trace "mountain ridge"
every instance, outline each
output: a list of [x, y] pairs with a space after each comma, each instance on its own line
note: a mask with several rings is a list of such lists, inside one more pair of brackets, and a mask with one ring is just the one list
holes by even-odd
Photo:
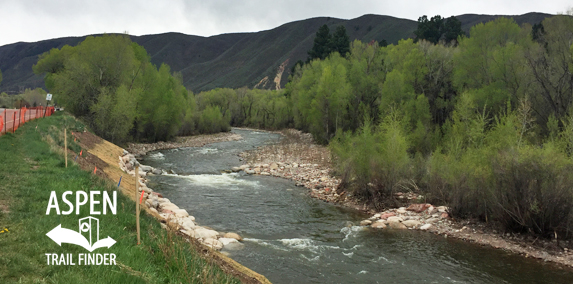
[[[151, 62], [157, 65], [164, 63], [168, 64], [173, 72], [181, 72], [185, 87], [195, 92], [221, 87], [239, 88], [244, 86], [252, 88], [267, 77], [267, 83], [261, 88], [276, 89], [278, 84], [273, 83], [279, 69], [287, 70], [281, 75], [279, 87], [283, 87], [288, 80], [288, 71], [299, 60], [306, 60], [307, 52], [312, 46], [315, 33], [321, 25], [327, 24], [332, 31], [338, 25], [344, 25], [351, 40], [358, 39], [364, 42], [385, 40], [389, 43], [396, 43], [401, 39], [413, 37], [413, 33], [417, 26], [417, 21], [389, 16], [366, 14], [350, 20], [328, 17], [317, 17], [285, 23], [275, 28], [256, 32], [228, 33], [206, 37], [175, 32], [137, 36], [130, 36], [133, 41], [143, 46], [151, 57]], [[73, 46], [84, 40], [88, 36], [55, 38], [36, 42], [19, 42], [0, 46], [0, 66], [4, 79], [0, 86], [0, 92], [18, 93], [27, 88], [44, 87], [43, 77], [34, 74], [31, 68], [36, 62], [39, 55], [53, 48], [60, 48], [66, 44]], [[467, 33], [472, 26], [480, 22], [486, 22], [499, 17], [511, 17], [520, 25], [526, 23], [535, 24], [552, 15], [532, 12], [521, 15], [491, 15], [465, 14], [456, 16], [462, 23], [462, 29]]]

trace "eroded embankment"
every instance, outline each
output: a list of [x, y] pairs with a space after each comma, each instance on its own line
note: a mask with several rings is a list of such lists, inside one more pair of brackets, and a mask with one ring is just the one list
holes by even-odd
[[[98, 175], [108, 179], [116, 183], [122, 178], [120, 187], [121, 192], [133, 200], [136, 201], [135, 184], [135, 178], [121, 169], [124, 166], [129, 173], [128, 163], [133, 166], [133, 156], [131, 156], [123, 149], [116, 145], [87, 132], [75, 132], [73, 135], [77, 141], [87, 153], [83, 153], [82, 158], [77, 161], [83, 169], [93, 171]], [[214, 260], [224, 271], [237, 277], [246, 283], [270, 283], [265, 277], [240, 264], [215, 250], [210, 248], [204, 244], [207, 238], [203, 238], [197, 235], [195, 239], [190, 235], [192, 233], [184, 229], [180, 221], [184, 222], [190, 220], [193, 224], [192, 228], [195, 228], [194, 219], [181, 211], [185, 210], [173, 207], [170, 209], [165, 207], [160, 214], [153, 206], [153, 200], [158, 203], [162, 195], [155, 193], [146, 187], [144, 177], [140, 181], [140, 190], [144, 190], [144, 199], [141, 206], [146, 213], [154, 217], [160, 222], [164, 223], [166, 228], [173, 231], [183, 238], [185, 238], [200, 252], [204, 255]], [[193, 230], [194, 234], [206, 233], [200, 230]], [[167, 204], [168, 200], [161, 202]], [[215, 238], [216, 236], [211, 236], [211, 239]], [[197, 240], [203, 240], [203, 243]]]

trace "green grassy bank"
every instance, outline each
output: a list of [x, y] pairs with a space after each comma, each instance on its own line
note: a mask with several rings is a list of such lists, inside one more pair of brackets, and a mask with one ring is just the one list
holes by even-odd
[[[109, 236], [118, 242], [112, 246], [96, 249], [93, 254], [114, 253], [117, 265], [78, 265], [78, 254], [90, 252], [79, 246], [62, 242], [61, 247], [45, 235], [58, 225], [76, 231], [78, 227], [78, 219], [90, 216], [89, 203], [82, 207], [79, 214], [62, 215], [57, 215], [52, 208], [50, 215], [45, 215], [51, 190], [57, 193], [60, 208], [63, 212], [69, 208], [60, 198], [65, 191], [107, 191], [111, 193], [116, 188], [107, 181], [81, 169], [71, 161], [66, 169], [64, 165], [63, 152], [59, 146], [64, 142], [61, 136], [63, 126], [73, 131], [83, 129], [82, 125], [70, 116], [58, 113], [53, 116], [33, 121], [24, 125], [14, 134], [6, 134], [0, 138], [0, 283], [240, 283], [237, 279], [224, 273], [217, 265], [204, 258], [185, 240], [161, 228], [159, 222], [142, 212], [141, 219], [142, 245], [136, 245], [135, 204], [118, 191], [117, 198], [117, 215], [90, 215], [99, 219], [100, 240]], [[47, 262], [46, 253], [73, 254], [75, 265], [52, 265]], [[68, 136], [71, 150], [79, 151], [79, 146]], [[75, 193], [67, 197], [75, 205]]]

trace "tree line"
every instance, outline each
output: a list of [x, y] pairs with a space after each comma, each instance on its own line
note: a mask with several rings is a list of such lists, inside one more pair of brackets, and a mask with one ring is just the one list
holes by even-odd
[[496, 222], [508, 230], [528, 231], [551, 236], [571, 237], [573, 232], [573, 162], [572, 158], [573, 140], [573, 17], [561, 15], [546, 19], [534, 28], [529, 25], [519, 26], [511, 19], [503, 18], [474, 26], [467, 37], [463, 35], [457, 37], [457, 44], [440, 43], [437, 35], [431, 40], [401, 40], [398, 44], [385, 47], [356, 41], [352, 43], [349, 55], [344, 58], [335, 52], [323, 60], [316, 60], [298, 69], [286, 89], [286, 95], [291, 99], [294, 126], [310, 132], [318, 142], [330, 145], [338, 174], [342, 179], [340, 190], [350, 191], [356, 196], [379, 207], [393, 205], [394, 192], [408, 190], [423, 191], [428, 201], [450, 204], [454, 216], [474, 217]]
[[[45, 84], [59, 104], [63, 105], [65, 109], [83, 121], [97, 134], [115, 143], [122, 143], [128, 141], [144, 141], [151, 142], [168, 140], [177, 135], [188, 135], [229, 131], [231, 125], [278, 129], [289, 126], [290, 106], [283, 92], [242, 89], [220, 89], [194, 94], [183, 86], [181, 75], [177, 73], [172, 73], [168, 65], [161, 64], [158, 68], [150, 62], [150, 58], [144, 48], [130, 40], [127, 35], [105, 35], [98, 37], [88, 37], [76, 47], [65, 46], [60, 49], [53, 49], [41, 55], [33, 67], [35, 74], [45, 74]], [[28, 90], [23, 94], [17, 97], [23, 101], [34, 99], [37, 93], [46, 94], [41, 90]]]
[[[533, 27], [529, 25], [518, 26], [512, 19], [502, 18], [472, 27], [468, 36], [459, 32], [455, 19], [440, 22], [440, 18], [420, 19], [417, 40], [407, 39], [387, 46], [353, 41], [344, 55], [331, 48], [333, 40], [317, 39], [330, 48], [326, 54], [311, 50], [308, 56], [320, 54], [304, 64], [297, 64], [284, 91], [217, 89], [193, 95], [182, 86], [180, 75], [172, 75], [167, 66], [153, 67], [145, 50], [122, 35], [88, 39], [77, 47], [66, 47], [44, 54], [34, 68], [37, 73], [47, 73], [46, 86], [55, 94], [60, 94], [68, 110], [85, 119], [105, 137], [154, 141], [180, 134], [208, 133], [228, 130], [231, 125], [274, 129], [293, 127], [312, 133], [316, 141], [331, 146], [336, 173], [343, 180], [339, 190], [347, 191], [377, 207], [392, 205], [394, 192], [408, 190], [422, 191], [429, 202], [442, 202], [449, 205], [456, 216], [469, 216], [497, 222], [508, 229], [571, 237], [573, 226], [573, 182], [570, 173], [573, 169], [573, 59], [573, 17], [560, 15], [548, 18]], [[330, 32], [322, 28], [317, 33], [328, 39]], [[117, 46], [107, 48], [104, 39]], [[455, 43], [446, 42], [457, 34]]]
[[[508, 230], [532, 232], [548, 236], [572, 237], [573, 230], [573, 123], [573, 19], [569, 16], [554, 16], [533, 27], [529, 25], [519, 26], [511, 19], [503, 18], [474, 26], [467, 37], [460, 33], [454, 43], [444, 41], [445, 34], [435, 43], [422, 39], [401, 40], [398, 44], [383, 47], [375, 43], [352, 42], [345, 57], [334, 51], [323, 59], [317, 58], [296, 67], [284, 91], [268, 91], [219, 89], [197, 95], [221, 109], [230, 125], [247, 125], [270, 128], [293, 127], [312, 133], [317, 142], [330, 145], [336, 173], [342, 180], [339, 190], [348, 192], [378, 208], [395, 205], [394, 192], [410, 190], [422, 192], [428, 202], [448, 203], [454, 216], [478, 218], [498, 224]], [[251, 94], [261, 92], [256, 100], [252, 100]], [[216, 97], [233, 98], [227, 101]]]

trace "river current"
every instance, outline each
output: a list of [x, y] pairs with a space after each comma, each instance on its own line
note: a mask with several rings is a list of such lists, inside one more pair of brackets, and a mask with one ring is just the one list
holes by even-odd
[[264, 275], [273, 283], [512, 283], [573, 283], [573, 272], [548, 263], [461, 241], [414, 230], [374, 230], [358, 226], [360, 221], [368, 217], [360, 212], [319, 201], [308, 196], [308, 189], [296, 187], [293, 181], [267, 176], [252, 176], [241, 173], [226, 174], [220, 172], [242, 164], [237, 154], [266, 144], [279, 142], [280, 135], [263, 132], [234, 129], [232, 131], [243, 136], [243, 140], [210, 144], [205, 146], [155, 151], [143, 157], [142, 163], [173, 173], [149, 178], [149, 186], [194, 216], [199, 224], [224, 232], [236, 232], [244, 238], [243, 246], [230, 250], [222, 249], [232, 258], [253, 270]]

